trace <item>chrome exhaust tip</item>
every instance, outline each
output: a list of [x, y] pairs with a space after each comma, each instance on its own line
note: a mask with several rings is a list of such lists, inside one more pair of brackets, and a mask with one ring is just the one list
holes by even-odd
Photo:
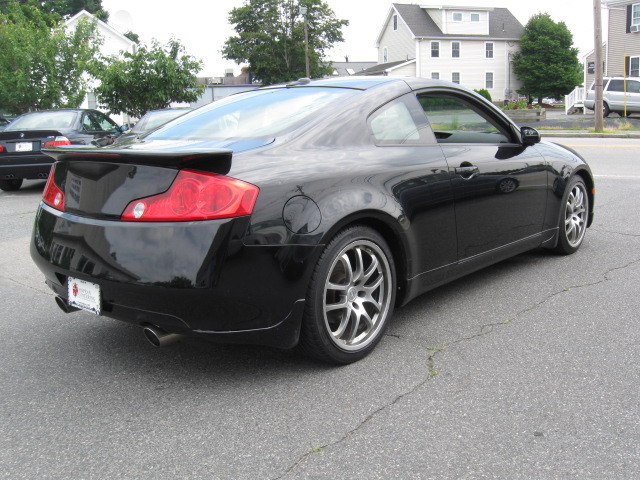
[[184, 336], [180, 334], [170, 333], [166, 332], [154, 326], [144, 326], [143, 331], [145, 337], [153, 346], [158, 347], [163, 347], [172, 343], [182, 338]]
[[79, 310], [78, 308], [70, 306], [67, 302], [66, 300], [59, 296], [55, 296], [55, 301], [56, 303], [63, 312], [68, 314]]

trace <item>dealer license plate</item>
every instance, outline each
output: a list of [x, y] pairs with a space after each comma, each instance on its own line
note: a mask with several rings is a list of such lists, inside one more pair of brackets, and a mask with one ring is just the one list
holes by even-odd
[[31, 142], [18, 142], [20, 143], [16, 143], [16, 152], [22, 152], [33, 151], [33, 143]]
[[101, 293], [99, 285], [86, 281], [69, 277], [68, 280], [68, 305], [75, 307], [100, 315], [101, 311]]

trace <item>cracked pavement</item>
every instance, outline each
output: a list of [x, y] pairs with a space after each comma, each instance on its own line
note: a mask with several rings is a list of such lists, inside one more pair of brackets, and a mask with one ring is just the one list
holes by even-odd
[[[258, 347], [217, 345], [195, 338], [164, 349], [152, 349], [135, 327], [83, 313], [68, 315], [59, 312], [28, 256], [29, 213], [37, 201], [37, 188], [13, 198], [0, 193], [0, 216], [8, 227], [0, 232], [0, 243], [5, 253], [0, 279], [0, 386], [4, 400], [0, 404], [0, 478], [55, 478], [368, 479], [519, 478], [634, 479], [640, 476], [640, 402], [638, 396], [640, 381], [640, 221], [636, 199], [640, 198], [640, 140], [607, 140], [608, 148], [590, 140], [562, 139], [586, 157], [597, 177], [596, 220], [578, 254], [565, 258], [534, 250], [427, 293], [396, 312], [386, 336], [371, 356], [356, 364], [336, 369], [308, 361], [292, 353]], [[639, 148], [611, 153], [617, 142], [626, 146], [635, 141]]]

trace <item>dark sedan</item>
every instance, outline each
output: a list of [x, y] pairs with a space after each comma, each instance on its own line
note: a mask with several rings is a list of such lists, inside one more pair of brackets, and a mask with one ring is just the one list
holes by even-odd
[[189, 113], [134, 141], [99, 149], [61, 147], [46, 151], [57, 160], [37, 213], [30, 252], [64, 312], [83, 310], [143, 326], [148, 339], [159, 346], [186, 334], [206, 336], [217, 341], [261, 344], [287, 348], [298, 345], [305, 354], [334, 363], [350, 363], [368, 354], [381, 339], [394, 310], [419, 295], [463, 275], [528, 250], [543, 247], [565, 255], [577, 251], [593, 218], [594, 182], [590, 169], [576, 153], [543, 141], [533, 128], [518, 128], [501, 111], [470, 90], [449, 83], [418, 79], [356, 77], [313, 81], [304, 80], [232, 96]]
[[88, 145], [107, 145], [113, 143], [114, 138], [122, 132], [117, 124], [106, 115], [96, 110], [70, 109], [26, 113], [14, 120], [0, 133], [0, 190], [11, 191], [19, 189], [25, 179], [47, 178], [52, 162], [51, 157], [42, 153], [40, 149], [49, 147], [75, 144]]

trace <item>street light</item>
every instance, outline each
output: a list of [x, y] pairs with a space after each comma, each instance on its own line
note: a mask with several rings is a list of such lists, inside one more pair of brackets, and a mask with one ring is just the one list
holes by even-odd
[[308, 6], [300, 6], [300, 12], [304, 18], [304, 25], [305, 47], [305, 57], [306, 77], [311, 79], [308, 51], [308, 31], [307, 20]]

